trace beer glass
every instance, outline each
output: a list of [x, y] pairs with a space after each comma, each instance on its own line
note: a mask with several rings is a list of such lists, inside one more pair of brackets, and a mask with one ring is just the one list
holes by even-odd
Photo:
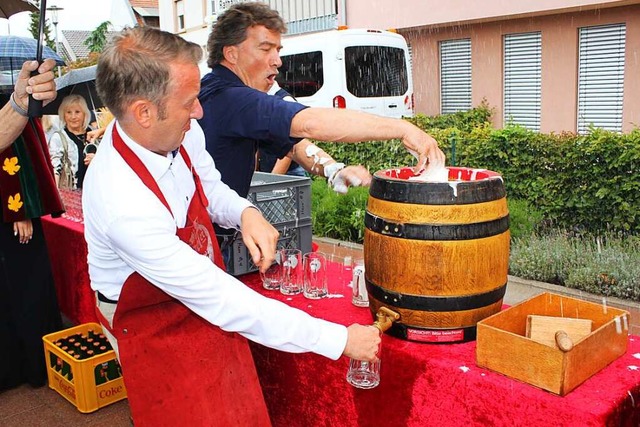
[[318, 299], [326, 296], [328, 292], [327, 285], [327, 257], [322, 252], [311, 252], [304, 254], [303, 258], [304, 270], [304, 275], [303, 294], [306, 298], [313, 299]]
[[283, 273], [282, 282], [280, 286], [280, 292], [285, 295], [295, 295], [303, 292], [303, 273], [302, 254], [299, 249], [283, 249], [280, 251]]

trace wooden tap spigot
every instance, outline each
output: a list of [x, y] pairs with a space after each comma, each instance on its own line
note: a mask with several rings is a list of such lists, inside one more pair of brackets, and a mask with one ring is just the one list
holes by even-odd
[[399, 320], [400, 314], [383, 306], [378, 309], [376, 316], [377, 320], [372, 325], [378, 328], [382, 334], [392, 326], [393, 322]]

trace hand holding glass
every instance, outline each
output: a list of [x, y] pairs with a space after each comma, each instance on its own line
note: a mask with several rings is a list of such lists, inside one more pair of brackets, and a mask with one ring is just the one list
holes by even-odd
[[268, 290], [279, 290], [283, 280], [284, 273], [283, 268], [281, 261], [281, 256], [280, 251], [276, 251], [276, 256], [275, 263], [268, 268], [264, 273], [260, 272], [261, 277], [262, 279], [263, 287]]
[[[370, 362], [351, 359], [346, 377], [347, 381], [356, 388], [369, 389], [376, 387], [380, 382], [380, 369], [381, 361], [379, 359], [374, 362]], [[400, 319], [400, 314], [391, 310], [385, 306], [381, 306], [376, 314], [377, 319], [373, 325], [382, 333], [391, 327], [394, 321]]]

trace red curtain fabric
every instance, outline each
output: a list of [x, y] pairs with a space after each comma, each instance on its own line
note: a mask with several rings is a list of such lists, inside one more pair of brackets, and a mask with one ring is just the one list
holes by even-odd
[[[381, 383], [376, 389], [360, 390], [349, 385], [345, 378], [349, 361], [344, 357], [335, 362], [313, 354], [287, 354], [252, 343], [252, 351], [273, 425], [286, 427], [333, 426], [554, 426], [636, 426], [640, 425], [640, 381], [640, 337], [630, 336], [627, 353], [598, 373], [563, 398], [475, 365], [475, 342], [459, 344], [424, 344], [405, 341], [385, 335], [383, 339], [381, 358]], [[286, 297], [277, 292], [262, 289], [259, 277], [255, 274], [241, 277], [244, 282], [259, 292], [319, 317], [346, 325], [356, 322], [363, 324], [372, 323], [372, 316], [368, 310], [350, 304], [350, 294], [346, 293], [344, 298], [332, 298], [313, 301], [300, 296]]]
[[[381, 384], [373, 390], [356, 390], [345, 381], [349, 361], [344, 357], [335, 362], [313, 354], [290, 354], [274, 350], [252, 343], [251, 348], [272, 423], [277, 427], [415, 426], [640, 426], [640, 344], [640, 336], [630, 336], [626, 353], [564, 397], [556, 395], [476, 366], [475, 361], [475, 342], [459, 344], [422, 344], [405, 341], [384, 335], [382, 347]], [[94, 297], [89, 285], [83, 227], [64, 218], [56, 219], [45, 217], [42, 223], [50, 250], [60, 306], [64, 314], [76, 323], [94, 321]], [[335, 280], [338, 274], [334, 263], [329, 288], [332, 297], [319, 300], [309, 300], [300, 295], [290, 297], [263, 289], [258, 274], [241, 275], [240, 280], [257, 291], [321, 318], [347, 325], [352, 323], [369, 324], [374, 319], [368, 309], [353, 306], [350, 301], [350, 290], [344, 281]]]
[[81, 324], [91, 322], [98, 322], [94, 309], [95, 305], [95, 294], [91, 291], [87, 263], [87, 247], [84, 238], [84, 227], [82, 223], [71, 221], [63, 217], [55, 219], [45, 215], [42, 219], [43, 229], [47, 243], [60, 311], [74, 324]]

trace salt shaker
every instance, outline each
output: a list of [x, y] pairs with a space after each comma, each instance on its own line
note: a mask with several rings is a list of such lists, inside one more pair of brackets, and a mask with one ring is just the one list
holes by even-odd
[[365, 271], [364, 260], [359, 259], [355, 261], [355, 264], [352, 269], [352, 302], [355, 306], [362, 307], [368, 307], [369, 305], [368, 295], [366, 287], [365, 276]]

